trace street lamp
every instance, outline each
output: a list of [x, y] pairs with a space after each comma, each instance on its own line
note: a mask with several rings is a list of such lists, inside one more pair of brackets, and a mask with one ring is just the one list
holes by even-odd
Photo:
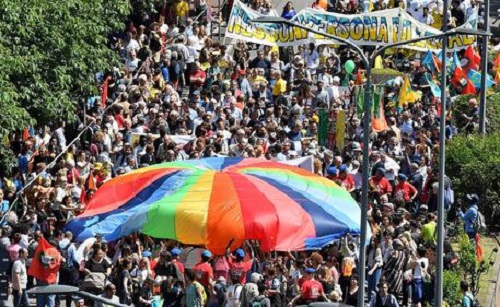
[[[346, 39], [335, 36], [280, 17], [270, 16], [262, 16], [250, 21], [253, 23], [276, 24], [281, 24], [299, 28], [309, 32], [323, 36], [344, 44], [348, 45], [357, 51], [366, 68], [366, 81], [363, 107], [364, 111], [363, 124], [363, 149], [362, 182], [361, 213], [361, 244], [359, 256], [359, 280], [358, 301], [362, 307], [364, 300], [364, 293], [366, 253], [365, 243], [367, 242], [367, 227], [368, 221], [367, 217], [368, 207], [368, 182], [370, 177], [369, 164], [369, 142], [371, 111], [371, 68], [377, 56], [387, 49], [431, 39], [444, 39], [443, 48], [445, 50], [446, 46], [444, 45], [447, 41], [447, 37], [460, 34], [483, 36], [488, 36], [489, 34], [484, 32], [472, 29], [454, 29], [446, 32], [385, 45], [374, 50], [370, 57], [366, 56], [361, 48], [357, 45]], [[444, 157], [440, 164], [440, 188], [439, 203], [440, 213], [438, 227], [438, 251], [443, 252], [444, 226], [443, 214], [444, 210]], [[446, 85], [446, 75], [443, 74], [441, 85], [442, 97], [441, 105], [442, 114], [444, 114], [446, 109], [445, 95]], [[436, 306], [441, 306], [442, 300], [442, 283], [441, 274], [437, 274], [439, 279], [437, 285]], [[444, 154], [444, 139], [445, 123], [442, 119], [440, 128], [443, 138], [440, 143], [440, 156]], [[443, 272], [443, 262], [441, 256], [441, 261], [438, 261], [438, 272]], [[446, 61], [442, 60], [442, 71], [446, 73]], [[447, 52], [443, 52], [444, 58]]]

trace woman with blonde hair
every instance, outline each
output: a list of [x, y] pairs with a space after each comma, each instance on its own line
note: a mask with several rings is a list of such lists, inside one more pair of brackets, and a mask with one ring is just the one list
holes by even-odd
[[144, 281], [146, 281], [148, 277], [152, 277], [154, 273], [151, 269], [149, 258], [145, 257], [144, 257], [140, 259], [138, 266], [131, 271], [131, 277], [141, 284], [142, 285]]

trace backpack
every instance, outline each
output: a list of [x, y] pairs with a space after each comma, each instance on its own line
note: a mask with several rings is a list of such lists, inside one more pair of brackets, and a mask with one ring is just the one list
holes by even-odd
[[207, 294], [204, 287], [198, 282], [196, 281], [195, 280], [194, 284], [196, 288], [197, 289], [201, 289], [201, 297], [199, 298], [200, 300], [200, 304], [201, 306], [205, 306], [207, 302]]
[[266, 298], [263, 298], [259, 296], [253, 298], [249, 305], [251, 307], [259, 307], [266, 306], [263, 301]]
[[106, 283], [106, 275], [103, 273], [91, 273], [87, 275], [86, 275], [81, 285], [81, 289], [84, 291], [92, 292], [99, 291], [103, 291]]
[[480, 307], [480, 305], [476, 298], [473, 298], [466, 294], [465, 293], [465, 297], [467, 297], [470, 301], [470, 307]]
[[219, 282], [218, 282], [214, 285], [214, 289], [216, 294], [216, 298], [218, 306], [225, 306], [226, 304], [226, 299], [227, 285]]
[[473, 226], [475, 233], [479, 233], [485, 231], [487, 228], [484, 215], [478, 210], [477, 209], [477, 214], [476, 219], [473, 224]]
[[244, 267], [235, 267], [237, 268], [232, 268], [230, 271], [230, 275], [232, 279], [237, 278], [239, 280], [241, 280], [241, 278], [244, 274], [245, 276], [245, 272], [243, 268]]

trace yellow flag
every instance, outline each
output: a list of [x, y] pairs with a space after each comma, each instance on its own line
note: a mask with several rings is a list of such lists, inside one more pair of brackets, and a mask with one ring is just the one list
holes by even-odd
[[399, 92], [398, 99], [398, 104], [401, 108], [405, 103], [412, 103], [416, 101], [415, 96], [413, 90], [412, 92], [410, 81], [408, 75], [405, 75], [405, 77], [402, 85]]

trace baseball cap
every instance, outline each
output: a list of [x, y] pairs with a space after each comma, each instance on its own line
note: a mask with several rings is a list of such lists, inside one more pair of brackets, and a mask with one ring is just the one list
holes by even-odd
[[474, 193], [470, 194], [466, 194], [466, 198], [471, 201], [473, 200], [478, 201], [479, 199], [478, 195]]
[[204, 257], [210, 258], [212, 255], [210, 251], [208, 250], [204, 250], [201, 255]]
[[313, 274], [315, 273], [315, 269], [313, 268], [307, 268], [303, 271], [308, 274]]
[[181, 253], [182, 252], [181, 249], [180, 249], [176, 247], [177, 248], [173, 248], [171, 251], [172, 256], [179, 256]]
[[147, 250], [143, 251], [141, 255], [143, 255], [141, 256], [147, 258], [151, 257], [152, 253], [150, 252], [152, 251]]
[[363, 150], [361, 148], [361, 146], [359, 142], [353, 142], [351, 146], [353, 151], [359, 151]]
[[329, 168], [328, 166], [327, 173], [329, 175], [336, 175], [337, 171], [336, 167], [332, 166], [330, 166]]
[[243, 249], [239, 248], [235, 251], [235, 255], [238, 257], [243, 258], [245, 257], [245, 253]]

